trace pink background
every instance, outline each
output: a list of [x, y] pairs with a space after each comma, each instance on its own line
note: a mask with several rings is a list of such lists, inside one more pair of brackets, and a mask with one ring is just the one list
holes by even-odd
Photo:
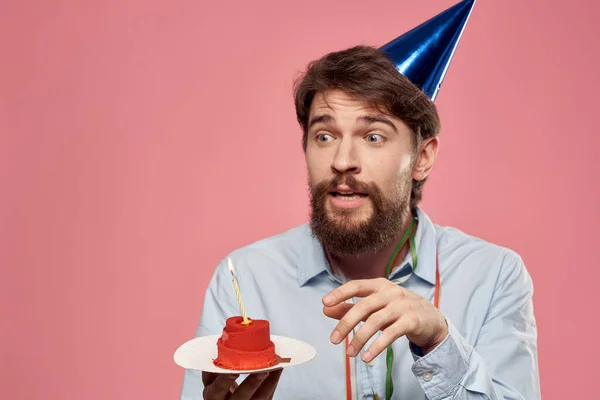
[[[172, 360], [173, 351], [195, 332], [207, 282], [218, 260], [230, 250], [305, 221], [307, 212], [305, 168], [291, 95], [291, 81], [310, 59], [358, 43], [381, 45], [453, 4], [457, 0], [407, 1], [306, 1], [295, 3], [276, 1], [212, 2], [204, 1], [3, 1], [0, 5], [0, 308], [0, 399], [177, 399], [183, 372]], [[599, 143], [597, 106], [600, 8], [595, 0], [560, 1], [478, 1], [437, 100], [443, 124], [440, 158], [425, 191], [424, 208], [437, 223], [452, 225], [493, 242], [513, 248], [522, 255], [534, 279], [542, 389], [545, 399], [587, 398], [597, 385], [597, 362], [600, 352], [597, 328], [600, 268], [597, 263]]]

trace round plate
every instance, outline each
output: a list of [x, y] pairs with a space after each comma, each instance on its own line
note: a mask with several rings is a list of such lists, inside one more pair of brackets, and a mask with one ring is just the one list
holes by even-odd
[[316, 349], [312, 346], [296, 339], [281, 336], [271, 335], [271, 339], [275, 346], [275, 352], [279, 357], [290, 360], [270, 367], [252, 370], [230, 370], [221, 368], [213, 364], [213, 360], [217, 358], [217, 341], [221, 335], [213, 335], [209, 336], [197, 337], [186, 342], [177, 349], [174, 354], [174, 360], [176, 364], [184, 368], [216, 373], [222, 373], [245, 374], [273, 370], [301, 364], [311, 360], [316, 356]]

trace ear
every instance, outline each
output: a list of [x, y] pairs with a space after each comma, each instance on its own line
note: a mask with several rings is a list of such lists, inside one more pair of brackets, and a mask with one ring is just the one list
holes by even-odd
[[412, 176], [413, 179], [419, 181], [424, 180], [430, 173], [434, 165], [436, 157], [438, 152], [439, 140], [437, 137], [432, 137], [424, 140], [421, 144], [416, 155], [416, 160], [413, 167]]

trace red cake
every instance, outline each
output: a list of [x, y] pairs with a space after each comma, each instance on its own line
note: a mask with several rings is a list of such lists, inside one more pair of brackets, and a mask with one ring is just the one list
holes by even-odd
[[270, 340], [270, 328], [268, 320], [251, 320], [251, 324], [243, 325], [243, 316], [235, 316], [227, 319], [221, 336], [217, 342], [218, 354], [217, 358], [213, 361], [215, 365], [224, 369], [239, 370], [248, 370], [265, 368], [277, 364], [277, 358], [275, 351], [274, 343]]

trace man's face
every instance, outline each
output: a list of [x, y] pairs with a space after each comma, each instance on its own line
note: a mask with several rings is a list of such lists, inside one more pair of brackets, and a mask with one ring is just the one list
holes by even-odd
[[315, 234], [329, 252], [338, 255], [357, 255], [375, 252], [393, 240], [409, 212], [413, 161], [415, 152], [413, 134], [409, 127], [399, 119], [367, 107], [362, 101], [353, 98], [341, 91], [329, 91], [315, 96], [310, 110], [306, 157], [311, 195], [311, 226]]

